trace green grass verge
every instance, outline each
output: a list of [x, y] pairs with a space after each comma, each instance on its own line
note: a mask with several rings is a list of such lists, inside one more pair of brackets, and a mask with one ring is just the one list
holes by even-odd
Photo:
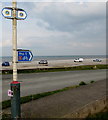
[[[81, 70], [90, 70], [103, 69], [108, 69], [108, 65], [104, 64], [100, 64], [102, 65], [85, 65], [79, 66], [69, 67], [55, 68], [44, 68], [30, 69], [24, 69], [18, 70], [19, 75], [21, 73], [32, 73], [45, 72], [53, 72], [64, 71], [68, 71]], [[11, 70], [2, 70], [2, 74], [11, 74], [14, 72]]]

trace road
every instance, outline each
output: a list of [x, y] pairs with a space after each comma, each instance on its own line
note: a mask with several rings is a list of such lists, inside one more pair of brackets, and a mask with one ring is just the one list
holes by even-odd
[[[18, 74], [18, 79], [21, 83], [21, 96], [25, 96], [27, 95], [39, 93], [44, 92], [50, 91], [62, 88], [69, 86], [78, 85], [81, 81], [90, 82], [92, 80], [97, 81], [106, 79], [106, 70], [82, 70], [78, 71], [71, 71], [55, 72], [51, 72], [39, 73], [23, 74]], [[10, 88], [9, 85], [12, 80], [12, 75], [3, 75], [2, 78], [2, 100], [5, 100], [10, 99], [7, 95], [7, 90]]]

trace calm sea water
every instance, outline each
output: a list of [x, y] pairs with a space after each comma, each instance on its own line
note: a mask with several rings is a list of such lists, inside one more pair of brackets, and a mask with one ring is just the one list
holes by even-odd
[[[42, 59], [51, 60], [66, 60], [80, 58], [89, 59], [93, 58], [91, 59], [100, 58], [106, 58], [106, 56], [104, 55], [75, 55], [71, 56], [72, 55], [68, 56], [35, 56], [33, 57], [33, 61], [38, 61]], [[10, 56], [6, 56], [4, 57], [0, 57], [0, 61], [2, 62], [3, 61], [7, 61], [12, 62], [12, 57]]]

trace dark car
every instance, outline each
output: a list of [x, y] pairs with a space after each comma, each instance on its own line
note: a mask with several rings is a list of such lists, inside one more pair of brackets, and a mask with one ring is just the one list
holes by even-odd
[[98, 59], [94, 59], [93, 62], [102, 62], [102, 60]]
[[2, 66], [10, 66], [10, 63], [8, 62], [4, 62], [3, 61]]
[[39, 64], [42, 64], [47, 65], [48, 63], [48, 61], [46, 60], [41, 60], [40, 59]]

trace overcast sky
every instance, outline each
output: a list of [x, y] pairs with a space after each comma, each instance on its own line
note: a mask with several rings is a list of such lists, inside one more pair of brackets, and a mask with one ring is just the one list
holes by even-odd
[[[22, 2], [17, 4], [18, 8], [23, 8], [27, 13], [28, 14], [27, 19], [18, 21], [18, 36], [17, 34], [18, 40], [17, 38], [18, 44], [18, 48], [26, 49], [30, 49], [33, 53], [35, 55], [88, 55], [101, 55], [106, 54], [106, 3], [104, 2], [88, 2], [81, 4], [83, 3], [75, 2], [26, 2]], [[2, 17], [2, 46], [0, 45], [3, 49], [3, 56], [12, 55], [12, 24], [11, 20], [7, 19], [6, 19]], [[2, 3], [2, 8], [7, 6], [11, 6], [11, 3]], [[78, 1], [80, 0], [75, 0]]]

